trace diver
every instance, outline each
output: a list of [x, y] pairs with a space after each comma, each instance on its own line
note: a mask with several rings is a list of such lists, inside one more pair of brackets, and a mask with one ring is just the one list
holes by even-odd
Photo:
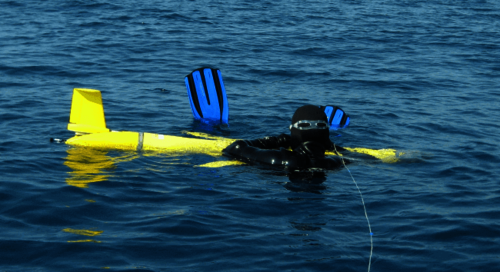
[[[278, 136], [266, 137], [253, 140], [237, 140], [223, 150], [223, 154], [248, 163], [256, 163], [275, 166], [283, 166], [290, 170], [299, 170], [315, 168], [326, 169], [336, 169], [342, 166], [342, 160], [340, 157], [330, 158], [325, 158], [325, 151], [329, 150], [337, 153], [346, 149], [335, 145], [329, 138], [329, 131], [330, 127], [327, 116], [324, 111], [324, 107], [320, 107], [312, 105], [306, 105], [297, 109], [292, 118], [292, 123], [290, 127], [291, 134], [282, 134]], [[347, 164], [349, 160], [344, 160]]]

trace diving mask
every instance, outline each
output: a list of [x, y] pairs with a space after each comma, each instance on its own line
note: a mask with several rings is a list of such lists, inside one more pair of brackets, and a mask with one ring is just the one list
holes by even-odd
[[328, 122], [326, 122], [322, 120], [301, 120], [289, 126], [290, 129], [295, 128], [299, 130], [303, 130], [320, 129], [329, 129], [330, 126], [329, 126]]

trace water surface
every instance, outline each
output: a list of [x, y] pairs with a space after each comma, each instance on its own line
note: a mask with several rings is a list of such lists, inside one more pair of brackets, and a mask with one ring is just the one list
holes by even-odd
[[331, 139], [343, 147], [393, 148], [405, 154], [398, 163], [388, 164], [362, 155], [349, 167], [363, 195], [374, 236], [371, 271], [498, 271], [500, 267], [500, 189], [498, 150], [500, 83], [500, 4], [495, 1], [206, 1], [72, 1], [0, 1], [0, 229], [0, 269], [7, 271], [253, 271], [366, 271], [369, 263], [370, 236], [360, 196], [347, 170], [330, 171], [322, 182], [295, 181], [283, 171], [253, 166], [232, 166], [212, 169], [194, 166], [226, 158], [197, 155], [185, 156], [76, 148], [48, 142], [51, 137], [66, 139], [73, 135], [66, 130], [73, 88], [85, 87], [102, 90], [108, 128], [180, 135], [182, 130], [206, 132], [206, 128], [193, 121], [183, 79], [195, 68], [211, 66], [221, 69], [229, 96], [230, 126], [210, 132], [218, 136], [247, 139], [286, 133], [294, 109], [304, 104], [339, 105], [352, 117], [350, 127], [332, 134]]

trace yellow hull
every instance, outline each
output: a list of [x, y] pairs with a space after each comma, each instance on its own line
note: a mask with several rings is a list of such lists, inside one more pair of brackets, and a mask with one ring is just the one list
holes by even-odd
[[193, 153], [207, 154], [213, 156], [221, 156], [223, 149], [236, 140], [232, 139], [217, 137], [213, 139], [200, 139], [166, 135], [149, 133], [127, 132], [113, 132], [96, 133], [72, 137], [66, 141], [67, 144], [76, 146], [109, 149], [127, 150], [134, 151], [157, 151], [161, 152], [182, 154]]

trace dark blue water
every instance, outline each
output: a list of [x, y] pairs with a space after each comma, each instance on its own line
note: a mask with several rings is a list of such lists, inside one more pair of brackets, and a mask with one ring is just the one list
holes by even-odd
[[359, 193], [346, 169], [329, 172], [324, 182], [292, 181], [283, 171], [251, 166], [204, 168], [194, 166], [222, 159], [204, 155], [175, 156], [159, 154], [83, 149], [48, 142], [50, 138], [69, 138], [73, 134], [66, 130], [73, 88], [82, 87], [102, 90], [108, 128], [182, 135], [180, 131], [205, 131], [192, 118], [183, 79], [192, 70], [206, 65], [222, 70], [230, 105], [230, 127], [217, 129], [211, 133], [232, 138], [254, 138], [285, 133], [295, 108], [305, 104], [336, 104], [351, 115], [351, 125], [331, 139], [344, 147], [393, 148], [405, 153], [398, 163], [388, 164], [362, 156], [349, 167], [362, 192], [373, 233], [373, 253], [370, 271], [500, 271], [500, 161], [498, 139], [500, 132], [500, 2], [492, 0], [369, 1], [353, 0], [321, 1], [117, 1], [10, 1], [0, 0], [0, 271], [367, 271], [370, 254], [370, 236]]

